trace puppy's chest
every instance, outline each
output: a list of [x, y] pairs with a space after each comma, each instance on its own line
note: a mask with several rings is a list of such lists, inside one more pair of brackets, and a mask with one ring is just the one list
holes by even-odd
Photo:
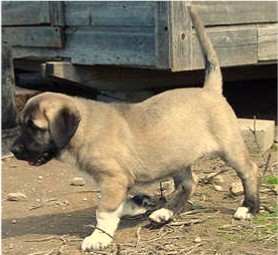
[[86, 182], [87, 183], [93, 186], [95, 186], [97, 185], [97, 181], [95, 180], [93, 175], [91, 171], [88, 169], [86, 169], [86, 164], [82, 164], [82, 162], [79, 162], [71, 153], [66, 150], [62, 152], [61, 151], [60, 157], [57, 159], [68, 165], [72, 167], [77, 173], [77, 174], [82, 176]]

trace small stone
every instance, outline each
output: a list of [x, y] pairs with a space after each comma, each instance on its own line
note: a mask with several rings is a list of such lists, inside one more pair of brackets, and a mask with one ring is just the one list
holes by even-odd
[[213, 185], [214, 189], [217, 191], [222, 191], [223, 190], [222, 186], [218, 185]]
[[27, 196], [24, 194], [20, 192], [15, 192], [17, 193], [9, 193], [7, 196], [7, 200], [10, 201], [22, 201], [27, 200]]
[[84, 186], [85, 184], [85, 182], [83, 178], [81, 177], [77, 177], [73, 178], [73, 179], [70, 185], [75, 186]]
[[42, 180], [43, 178], [43, 176], [38, 176], [38, 178], [37, 176], [38, 180]]
[[213, 179], [213, 183], [217, 184], [218, 185], [224, 182], [223, 178], [222, 177], [218, 175], [219, 176], [215, 176]]
[[278, 192], [278, 185], [275, 185], [273, 191], [274, 189], [274, 191], [276, 194], [277, 196]]
[[15, 220], [16, 219], [12, 220], [12, 224], [16, 224], [18, 222]]
[[84, 199], [83, 197], [83, 201], [87, 201], [89, 199], [85, 197]]
[[236, 196], [239, 195], [243, 194], [244, 190], [243, 189], [242, 183], [240, 182], [235, 182], [231, 184], [230, 190], [231, 194]]
[[203, 240], [199, 237], [196, 237], [194, 240], [194, 243], [199, 243]]

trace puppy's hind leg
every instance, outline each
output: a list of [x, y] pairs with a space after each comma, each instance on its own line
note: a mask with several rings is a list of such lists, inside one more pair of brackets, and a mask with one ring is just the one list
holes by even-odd
[[197, 182], [192, 173], [191, 168], [192, 167], [189, 167], [184, 170], [178, 174], [173, 177], [175, 186], [175, 191], [172, 198], [166, 203], [165, 207], [157, 210], [152, 213], [149, 217], [151, 221], [158, 223], [164, 223], [172, 219], [175, 213], [176, 214], [180, 213], [184, 208], [190, 196], [195, 190]]
[[239, 207], [234, 215], [234, 219], [250, 219], [252, 215], [253, 215], [259, 212], [259, 207], [260, 203], [259, 198], [259, 186], [258, 173], [258, 169], [255, 163], [251, 161], [251, 160], [248, 154], [247, 149], [241, 138], [236, 145], [235, 142], [229, 149], [224, 152], [223, 159], [233, 167], [237, 173], [242, 182], [244, 189], [244, 200], [242, 206]]

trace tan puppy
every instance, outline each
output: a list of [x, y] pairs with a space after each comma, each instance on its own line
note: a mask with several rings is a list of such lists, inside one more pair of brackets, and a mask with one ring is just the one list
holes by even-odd
[[250, 159], [238, 128], [236, 116], [222, 94], [222, 77], [216, 54], [200, 20], [195, 11], [191, 10], [192, 19], [199, 38], [206, 62], [206, 72], [204, 88], [176, 89], [159, 94], [141, 103], [131, 104], [110, 103], [110, 104], [52, 93], [44, 93], [29, 100], [19, 119], [21, 133], [13, 145], [12, 150], [18, 159], [26, 160], [33, 165], [42, 165], [54, 157], [68, 162], [70, 159], [80, 170], [87, 173], [98, 183], [101, 193], [96, 214], [97, 218], [97, 229], [89, 236], [85, 238], [82, 244], [82, 250], [103, 249], [110, 244], [125, 206], [124, 201], [129, 190], [137, 183], [147, 183], [167, 177], [173, 176], [176, 189], [175, 194], [165, 207], [153, 212], [150, 216], [151, 220], [160, 223], [170, 220], [174, 214], [182, 210], [191, 192], [194, 181], [190, 168], [193, 162], [207, 153], [216, 153], [234, 168], [243, 183], [245, 196], [243, 204], [236, 212], [234, 217], [240, 219], [247, 219], [259, 210], [257, 167]]

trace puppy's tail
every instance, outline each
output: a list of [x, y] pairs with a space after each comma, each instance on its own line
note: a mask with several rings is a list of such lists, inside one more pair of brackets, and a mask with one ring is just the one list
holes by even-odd
[[221, 94], [222, 92], [222, 75], [217, 55], [209, 38], [206, 32], [202, 21], [198, 14], [193, 6], [189, 5], [188, 4], [188, 9], [194, 26], [197, 33], [198, 39], [201, 47], [205, 62], [205, 77], [204, 88], [206, 88], [212, 90], [217, 93]]

